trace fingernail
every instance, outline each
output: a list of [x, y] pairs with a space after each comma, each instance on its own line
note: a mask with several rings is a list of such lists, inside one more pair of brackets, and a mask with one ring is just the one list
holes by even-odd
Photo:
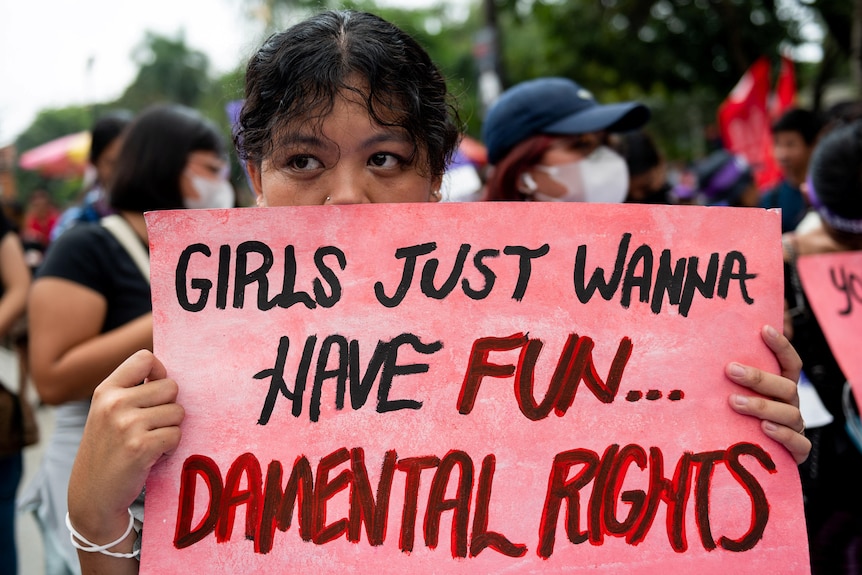
[[734, 394], [732, 399], [733, 399], [734, 404], [739, 406], [743, 406], [747, 405], [749, 400], [746, 396]]
[[764, 423], [764, 427], [767, 431], [774, 432], [778, 429], [776, 424], [770, 421], [765, 421]]
[[769, 338], [774, 339], [778, 338], [779, 334], [775, 328], [774, 328], [770, 325], [766, 325], [765, 327], [765, 331]]
[[735, 362], [730, 364], [729, 369], [729, 374], [733, 377], [737, 378], [741, 378], [745, 376], [746, 372], [745, 368], [741, 365]]

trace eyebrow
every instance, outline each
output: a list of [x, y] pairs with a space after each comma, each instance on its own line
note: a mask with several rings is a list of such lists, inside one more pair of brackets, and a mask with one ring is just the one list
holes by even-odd
[[377, 134], [366, 140], [363, 144], [364, 147], [369, 147], [376, 144], [392, 142], [401, 143], [412, 143], [409, 137], [405, 134], [403, 130], [388, 129]]
[[290, 133], [279, 140], [279, 145], [284, 146], [303, 145], [309, 145], [313, 147], [324, 147], [325, 144], [323, 139], [315, 135]]
[[223, 160], [221, 159], [217, 160], [201, 158], [192, 158], [191, 161], [208, 169], [214, 171], [219, 171], [223, 169], [228, 164], [227, 160]]
[[[384, 129], [361, 143], [359, 147], [364, 148], [373, 147], [378, 144], [391, 142], [413, 144], [412, 140], [402, 130], [390, 129]], [[292, 133], [281, 139], [280, 144], [282, 146], [305, 145], [318, 148], [325, 148], [331, 145], [331, 140], [312, 134]]]

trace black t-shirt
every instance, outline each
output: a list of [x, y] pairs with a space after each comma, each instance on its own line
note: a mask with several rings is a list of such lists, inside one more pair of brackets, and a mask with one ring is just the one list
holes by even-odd
[[82, 285], [103, 295], [107, 301], [106, 317], [101, 332], [107, 332], [151, 311], [151, 296], [149, 284], [124, 248], [109, 231], [97, 223], [81, 223], [66, 231], [49, 247], [44, 261], [38, 270], [37, 277], [59, 277]]

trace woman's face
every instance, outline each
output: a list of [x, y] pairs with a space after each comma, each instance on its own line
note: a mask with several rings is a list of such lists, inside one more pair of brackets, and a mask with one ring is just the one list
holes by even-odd
[[251, 161], [247, 165], [259, 206], [287, 206], [337, 204], [422, 202], [439, 200], [440, 179], [420, 174], [417, 167], [422, 165], [423, 152], [415, 149], [407, 135], [401, 128], [380, 126], [368, 114], [365, 104], [352, 94], [336, 99], [332, 112], [323, 121], [318, 131], [314, 126], [304, 126], [277, 137], [273, 154], [258, 166]]
[[[550, 167], [568, 164], [580, 161], [598, 148], [602, 141], [600, 132], [577, 135], [556, 137], [542, 156], [537, 165]], [[567, 192], [567, 187], [546, 172], [539, 170], [531, 170], [531, 174], [536, 184], [538, 192], [553, 197], [563, 197]]]
[[[229, 167], [226, 160], [213, 151], [203, 151], [199, 150], [190, 153], [184, 170], [180, 179], [180, 190], [184, 201], [188, 206], [206, 208], [216, 208], [233, 207], [233, 192], [227, 181]], [[206, 191], [199, 188], [201, 180], [210, 189], [213, 185], [226, 196], [214, 201], [209, 193], [206, 198], [202, 196]]]
[[105, 147], [99, 156], [95, 164], [98, 180], [103, 187], [109, 186], [113, 176], [114, 167], [122, 144], [122, 136], [118, 136]]
[[801, 133], [794, 131], [778, 131], [773, 134], [773, 153], [776, 161], [780, 167], [785, 178], [797, 185], [801, 183], [805, 177], [813, 146], [808, 146]]
[[[226, 160], [213, 151], [204, 151], [198, 150], [189, 154], [184, 172], [184, 176], [189, 176], [183, 179], [183, 184], [186, 184], [190, 176], [195, 176], [208, 180], [215, 181], [226, 179], [227, 175], [228, 165]], [[197, 194], [189, 194], [194, 196]]]

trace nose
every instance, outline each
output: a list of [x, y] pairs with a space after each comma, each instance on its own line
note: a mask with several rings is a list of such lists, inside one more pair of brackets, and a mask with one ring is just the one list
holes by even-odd
[[367, 176], [362, 170], [352, 170], [344, 168], [336, 168], [336, 172], [331, 174], [330, 182], [331, 186], [326, 203], [333, 205], [342, 205], [371, 203], [370, 196], [370, 183]]

